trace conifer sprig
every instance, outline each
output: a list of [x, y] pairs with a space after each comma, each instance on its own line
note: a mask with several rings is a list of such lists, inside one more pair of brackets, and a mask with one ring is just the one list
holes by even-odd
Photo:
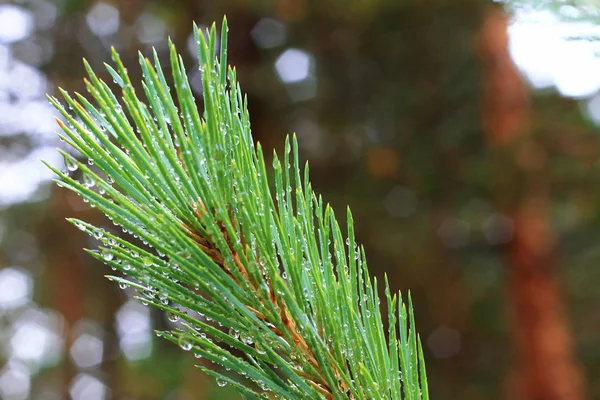
[[[174, 91], [169, 88], [155, 51], [152, 61], [140, 55], [145, 102], [139, 98], [117, 53], [113, 50], [114, 67], [105, 65], [121, 92], [119, 97], [85, 64], [89, 77], [85, 84], [92, 99], [62, 91], [66, 107], [53, 97], [49, 99], [62, 115], [60, 138], [90, 161], [82, 162], [63, 151], [68, 171], [53, 170], [58, 175], [57, 184], [75, 192], [136, 239], [122, 239], [115, 233], [72, 218], [72, 224], [99, 240], [99, 249], [87, 252], [123, 275], [108, 278], [137, 290], [141, 301], [166, 311], [171, 321], [179, 321], [180, 328], [156, 333], [207, 360], [199, 367], [217, 378], [220, 384], [233, 384], [246, 399], [428, 399], [425, 369], [410, 302], [407, 307], [398, 296], [392, 295], [386, 278], [387, 316], [382, 316], [376, 281], [370, 281], [364, 249], [355, 242], [352, 215], [347, 211], [347, 231], [344, 235], [331, 208], [312, 191], [307, 164], [302, 175], [296, 138], [286, 139], [282, 160], [274, 153], [272, 171], [267, 171], [261, 146], [253, 143], [246, 99], [237, 83], [235, 69], [227, 67], [227, 23], [224, 19], [219, 41], [215, 26], [205, 32], [194, 29], [202, 78], [204, 109], [201, 117], [191, 91], [183, 61], [170, 42], [170, 59]], [[83, 176], [81, 183], [68, 172], [79, 169]]]

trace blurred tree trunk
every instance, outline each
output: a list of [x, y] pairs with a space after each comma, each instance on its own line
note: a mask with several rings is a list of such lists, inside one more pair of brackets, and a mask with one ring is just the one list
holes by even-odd
[[[61, 392], [67, 395], [69, 386], [77, 372], [77, 368], [69, 356], [68, 352], [76, 338], [73, 328], [82, 318], [84, 314], [85, 294], [85, 280], [81, 248], [85, 246], [85, 236], [76, 229], [64, 229], [65, 225], [70, 225], [64, 218], [73, 216], [73, 211], [70, 205], [75, 195], [62, 190], [53, 189], [49, 204], [48, 212], [41, 223], [41, 246], [46, 257], [47, 269], [49, 273], [46, 283], [49, 294], [49, 304], [64, 317], [65, 323], [64, 332], [66, 355], [62, 368], [61, 375], [62, 385]], [[56, 231], [57, 227], [62, 227], [59, 235]]]
[[484, 77], [483, 128], [491, 151], [508, 149], [509, 144], [516, 150], [512, 155], [519, 176], [518, 183], [512, 183], [516, 195], [513, 201], [509, 201], [508, 210], [514, 220], [514, 235], [511, 244], [506, 249], [509, 266], [507, 302], [512, 318], [516, 363], [509, 379], [508, 398], [513, 399], [544, 400], [576, 400], [586, 398], [583, 375], [573, 353], [573, 342], [555, 272], [556, 248], [554, 237], [548, 218], [550, 203], [549, 187], [544, 170], [546, 159], [546, 152], [530, 138], [525, 136], [525, 131], [531, 131], [526, 87], [513, 64], [508, 51], [507, 16], [501, 7], [494, 7], [487, 13], [481, 33], [481, 55]]
[[[79, 371], [68, 352], [80, 333], [76, 328], [81, 321], [88, 318], [92, 321], [97, 321], [102, 325], [104, 336], [104, 354], [101, 366], [105, 385], [112, 389], [119, 387], [119, 378], [115, 359], [119, 351], [118, 338], [114, 328], [114, 316], [122, 301], [116, 294], [116, 288], [107, 280], [99, 281], [105, 271], [97, 271], [98, 275], [92, 275], [90, 265], [94, 266], [94, 261], [82, 249], [89, 246], [88, 237], [67, 222], [64, 218], [75, 217], [100, 225], [103, 218], [97, 211], [86, 206], [82, 207], [82, 200], [74, 194], [54, 187], [50, 198], [48, 211], [41, 224], [42, 239], [41, 243], [44, 253], [47, 257], [47, 268], [50, 272], [47, 282], [49, 301], [53, 308], [63, 316], [65, 321], [64, 332], [66, 356], [61, 369], [62, 393], [66, 395], [73, 380]], [[55, 233], [60, 226], [60, 234]], [[90, 288], [95, 289], [91, 293]]]

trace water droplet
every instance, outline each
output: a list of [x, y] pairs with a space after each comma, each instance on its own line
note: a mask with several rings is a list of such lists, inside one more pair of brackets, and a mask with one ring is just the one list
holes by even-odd
[[109, 261], [113, 260], [114, 256], [111, 252], [105, 249], [105, 250], [102, 251], [102, 255], [105, 261]]
[[226, 381], [221, 379], [217, 379], [217, 385], [221, 387], [223, 387], [227, 385], [227, 382]]
[[[153, 300], [155, 296], [154, 289], [151, 287], [149, 286], [144, 289], [143, 294], [146, 298], [151, 299]], [[146, 275], [144, 278], [145, 280], [149, 279]]]
[[185, 336], [180, 336], [179, 341], [178, 341], [180, 346], [184, 351], [188, 351], [192, 349], [192, 344], [189, 338]]
[[240, 332], [240, 338], [242, 342], [248, 345], [251, 345], [253, 342], [253, 340], [251, 336], [247, 335], [242, 332]]
[[177, 322], [179, 320], [179, 316], [176, 314], [172, 312], [167, 312], [167, 316], [169, 320], [169, 321], [173, 322]]
[[257, 343], [255, 343], [255, 348], [258, 354], [262, 355], [266, 354], [266, 351]]
[[67, 154], [65, 154], [64, 157], [65, 166], [66, 166], [68, 170], [72, 172], [76, 170], [77, 170], [78, 166], [75, 159], [71, 156]]
[[93, 177], [89, 174], [84, 174], [84, 184], [87, 188], [91, 188], [92, 187], [96, 184], [96, 182]]
[[239, 339], [240, 334], [238, 330], [231, 328], [229, 330], [229, 335], [235, 338], [235, 339]]

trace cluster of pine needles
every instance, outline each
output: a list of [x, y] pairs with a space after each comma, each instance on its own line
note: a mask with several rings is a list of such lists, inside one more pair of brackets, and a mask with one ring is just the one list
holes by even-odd
[[[108, 276], [123, 288], [133, 288], [142, 302], [164, 310], [177, 328], [156, 333], [205, 360], [198, 367], [217, 378], [219, 385], [232, 384], [245, 399], [429, 399], [421, 345], [414, 328], [413, 307], [391, 292], [386, 278], [385, 289], [387, 315], [382, 315], [376, 280], [370, 281], [364, 250], [355, 241], [352, 215], [348, 209], [343, 233], [332, 210], [311, 188], [308, 164], [301, 168], [296, 137], [286, 139], [282, 159], [274, 152], [272, 168], [267, 169], [262, 147], [253, 141], [245, 96], [236, 80], [236, 71], [227, 65], [227, 23], [224, 19], [220, 38], [214, 25], [203, 33], [195, 26], [199, 68], [202, 74], [203, 112], [201, 117], [189, 84], [183, 60], [170, 42], [171, 90], [155, 51], [151, 60], [140, 55], [145, 101], [139, 98], [118, 53], [112, 51], [114, 66], [106, 65], [115, 85], [104, 83], [86, 63], [89, 78], [85, 82], [91, 99], [62, 91], [65, 106], [52, 96], [49, 101], [62, 113], [60, 138], [75, 151], [63, 151], [67, 171], [51, 167], [58, 176], [57, 184], [78, 194], [129, 235], [118, 234], [116, 229], [102, 229], [80, 220], [68, 220], [100, 242], [99, 248], [87, 252], [118, 272], [118, 276]], [[111, 86], [118, 87], [118, 98]]]

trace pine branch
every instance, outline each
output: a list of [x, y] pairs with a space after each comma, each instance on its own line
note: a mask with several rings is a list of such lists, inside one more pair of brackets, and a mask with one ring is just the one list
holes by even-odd
[[[139, 98], [117, 53], [113, 50], [114, 67], [105, 65], [122, 92], [120, 100], [85, 62], [89, 78], [85, 82], [92, 101], [77, 93], [73, 96], [61, 90], [66, 108], [55, 97], [48, 97], [62, 115], [60, 138], [89, 160], [86, 164], [63, 152], [68, 171], [55, 170], [57, 184], [75, 192], [137, 240], [121, 238], [113, 233], [76, 219], [68, 220], [101, 243], [98, 250], [87, 250], [93, 256], [123, 275], [109, 277], [123, 288], [134, 287], [143, 303], [164, 310], [172, 321], [180, 321], [180, 329], [156, 333], [211, 363], [210, 367], [199, 366], [222, 384], [233, 384], [245, 398], [318, 399], [428, 399], [423, 353], [415, 330], [411, 303], [404, 305], [400, 296], [392, 295], [386, 278], [385, 283], [389, 328], [385, 330], [376, 281], [369, 277], [364, 249], [355, 242], [352, 215], [347, 211], [347, 232], [344, 236], [331, 207], [312, 191], [307, 163], [302, 176], [296, 137], [286, 139], [282, 160], [274, 153], [272, 170], [268, 175], [261, 146], [252, 140], [247, 103], [237, 82], [235, 69], [227, 67], [227, 23], [224, 19], [218, 50], [215, 25], [204, 33], [195, 28], [199, 63], [202, 74], [204, 109], [201, 118], [191, 91], [183, 62], [170, 42], [170, 48], [174, 93], [168, 86], [155, 52], [152, 61], [140, 55], [145, 103]], [[84, 177], [80, 183], [69, 172], [79, 169]]]

